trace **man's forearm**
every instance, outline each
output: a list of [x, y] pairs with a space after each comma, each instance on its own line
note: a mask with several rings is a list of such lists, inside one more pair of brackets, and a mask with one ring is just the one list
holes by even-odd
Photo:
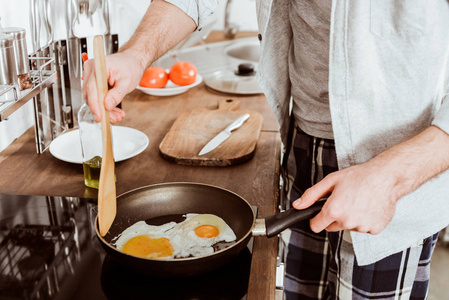
[[195, 30], [196, 24], [190, 17], [177, 7], [169, 3], [162, 0], [153, 0], [150, 5], [141, 22], [133, 35], [127, 43], [120, 48], [120, 52], [128, 52], [134, 55], [140, 62], [145, 70], [151, 63], [177, 44]]
[[403, 196], [414, 190], [431, 178], [435, 176], [449, 168], [449, 135], [438, 127], [434, 126], [430, 126], [422, 132], [408, 140], [398, 144], [380, 154], [368, 163], [383, 164], [391, 171], [391, 175], [396, 179], [394, 184], [398, 199]]

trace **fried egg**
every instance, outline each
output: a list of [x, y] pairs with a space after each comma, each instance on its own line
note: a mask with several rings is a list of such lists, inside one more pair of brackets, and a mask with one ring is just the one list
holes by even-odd
[[115, 244], [117, 249], [125, 253], [141, 257], [152, 258], [173, 258], [174, 249], [170, 242], [170, 239], [165, 232], [169, 232], [176, 226], [176, 222], [172, 222], [159, 226], [148, 225], [145, 221], [139, 221], [126, 229], [122, 232]]
[[154, 259], [168, 259], [188, 257], [192, 256], [195, 257], [212, 254], [214, 250], [213, 246], [219, 242], [231, 242], [236, 240], [236, 235], [226, 222], [221, 218], [212, 214], [187, 214], [185, 220], [179, 223], [171, 222], [159, 226], [149, 225], [144, 221], [140, 221], [125, 229], [118, 238], [115, 245], [122, 252], [136, 256]]

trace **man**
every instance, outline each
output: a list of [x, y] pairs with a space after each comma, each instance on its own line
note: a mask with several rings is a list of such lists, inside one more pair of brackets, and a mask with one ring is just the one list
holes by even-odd
[[[448, 224], [449, 193], [449, 102], [446, 98], [449, 86], [448, 65], [449, 43], [449, 7], [447, 1], [422, 2], [418, 0], [396, 1], [321, 1], [268, 0], [257, 2], [257, 8], [262, 55], [258, 68], [259, 81], [281, 125], [281, 137], [287, 149], [291, 149], [288, 181], [293, 184], [290, 195], [295, 208], [304, 209], [322, 197], [328, 196], [328, 200], [318, 215], [307, 224], [298, 224], [282, 236], [289, 241], [286, 269], [286, 295], [288, 299], [394, 299], [398, 298], [425, 299], [427, 295], [430, 257], [439, 231]], [[155, 1], [151, 5], [134, 35], [118, 54], [107, 57], [110, 89], [105, 100], [106, 109], [110, 111], [112, 123], [124, 118], [124, 112], [114, 107], [137, 85], [146, 67], [196, 28], [200, 29], [205, 18], [212, 13], [216, 1]], [[101, 119], [92, 72], [94, 63], [88, 61], [85, 66], [84, 95], [97, 119]]]

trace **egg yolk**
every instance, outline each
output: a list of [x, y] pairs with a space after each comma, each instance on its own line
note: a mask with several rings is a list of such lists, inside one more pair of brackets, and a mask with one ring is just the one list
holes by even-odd
[[212, 225], [201, 225], [194, 230], [196, 235], [199, 237], [206, 238], [211, 238], [216, 237], [219, 235], [219, 231], [218, 228]]
[[136, 256], [147, 258], [155, 258], [168, 257], [173, 255], [174, 249], [170, 242], [170, 240], [166, 238], [151, 238], [147, 236], [136, 236], [128, 241], [124, 246], [122, 250], [125, 253], [130, 254]]

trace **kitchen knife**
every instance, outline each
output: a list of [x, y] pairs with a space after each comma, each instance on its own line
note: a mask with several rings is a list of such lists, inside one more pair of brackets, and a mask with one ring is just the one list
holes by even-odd
[[250, 116], [250, 114], [246, 113], [245, 114], [241, 116], [235, 120], [221, 132], [209, 141], [201, 150], [198, 155], [200, 156], [208, 153], [213, 150], [217, 147], [223, 142], [231, 136], [231, 132], [234, 130], [239, 128]]

